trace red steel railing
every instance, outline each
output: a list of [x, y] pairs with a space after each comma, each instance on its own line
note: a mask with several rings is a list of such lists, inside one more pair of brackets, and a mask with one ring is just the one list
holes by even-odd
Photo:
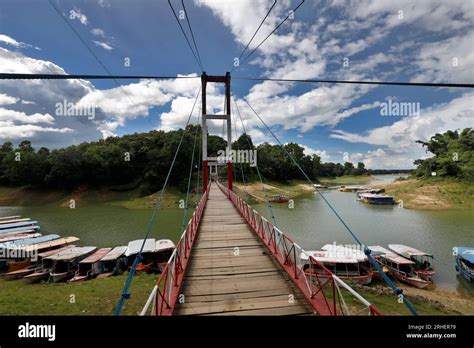
[[179, 293], [194, 241], [199, 228], [200, 223], [209, 195], [210, 183], [208, 188], [201, 198], [178, 243], [174, 251], [160, 276], [143, 309], [140, 315], [145, 315], [150, 305], [152, 305], [151, 314], [163, 316], [166, 315], [172, 315]]
[[[267, 246], [281, 266], [287, 273], [312, 306], [315, 312], [320, 315], [344, 315], [344, 310], [342, 307], [341, 300], [336, 291], [340, 292], [339, 287], [342, 287], [353, 295], [364, 305], [369, 309], [369, 315], [381, 315], [377, 308], [368, 302], [354, 290], [320, 263], [294, 242], [258, 212], [250, 206], [234, 192], [230, 191], [224, 186], [218, 183], [219, 188], [232, 202], [263, 243]], [[332, 299], [328, 299], [323, 289], [330, 288], [329, 290], [332, 295]]]

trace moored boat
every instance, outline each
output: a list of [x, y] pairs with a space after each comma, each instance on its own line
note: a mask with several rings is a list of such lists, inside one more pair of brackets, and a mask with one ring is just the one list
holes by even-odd
[[50, 275], [54, 283], [55, 282], [59, 282], [67, 279], [73, 277], [78, 267], [78, 263], [85, 258], [94, 252], [98, 248], [89, 246], [87, 247], [75, 247], [68, 249], [64, 251], [45, 258], [53, 261], [53, 266], [50, 272]]
[[53, 261], [45, 258], [65, 251], [68, 249], [75, 247], [75, 245], [68, 245], [57, 249], [55, 249], [40, 253], [37, 256], [38, 259], [35, 270], [33, 273], [26, 275], [22, 278], [26, 283], [33, 283], [48, 279], [51, 270], [53, 266]]
[[433, 255], [424, 252], [408, 246], [399, 244], [389, 244], [388, 246], [391, 250], [400, 255], [414, 262], [415, 262], [415, 272], [423, 279], [430, 281], [432, 281], [432, 277], [435, 273], [434, 268], [432, 263]]
[[23, 228], [36, 225], [39, 222], [30, 220], [28, 221], [18, 222], [12, 223], [0, 224], [0, 230], [8, 230], [14, 228]]
[[[353, 284], [366, 285], [371, 283], [372, 279], [372, 271], [367, 257], [362, 251], [338, 245], [328, 244], [323, 246], [321, 251], [308, 251], [299, 255], [302, 261], [308, 261], [308, 254], [324, 266], [330, 271], [349, 284]], [[311, 274], [310, 264], [305, 264], [302, 269], [307, 275]], [[327, 277], [326, 273], [325, 273], [315, 269], [311, 271], [316, 273], [319, 277]]]
[[415, 270], [416, 266], [416, 263], [380, 246], [369, 246], [369, 249], [375, 252], [373, 256], [376, 261], [382, 266], [383, 265], [387, 266], [389, 270], [389, 274], [395, 278], [403, 282], [422, 289], [432, 284], [432, 281], [421, 278]]
[[269, 201], [273, 203], [284, 203], [289, 201], [289, 199], [284, 195], [274, 195], [269, 198]]
[[156, 250], [155, 248], [156, 255], [156, 261], [157, 267], [160, 272], [162, 272], [173, 252], [175, 248], [174, 244], [171, 240], [167, 239], [164, 239], [156, 241]]
[[86, 280], [94, 278], [103, 271], [100, 262], [101, 258], [111, 251], [111, 248], [100, 248], [90, 255], [85, 258], [79, 262], [77, 270], [73, 278], [72, 278], [67, 282], [73, 282]]
[[474, 282], [474, 247], [467, 247], [461, 246], [453, 248], [453, 253], [455, 257], [455, 263], [456, 263], [455, 267], [456, 271], [460, 273], [464, 278], [471, 282]]
[[9, 233], [4, 235], [0, 235], [0, 243], [3, 243], [17, 240], [29, 238], [36, 238], [42, 236], [42, 234], [40, 233], [35, 233], [33, 230], [33, 233]]
[[[139, 252], [141, 248], [142, 249], [141, 259], [136, 268], [137, 271], [145, 272], [149, 272], [153, 271], [154, 255], [156, 248], [156, 243], [155, 239], [151, 238], [152, 239], [146, 239], [144, 244], [144, 240], [142, 239], [131, 241], [129, 243], [125, 254], [127, 257], [128, 266], [132, 267]], [[142, 248], [143, 244], [143, 250]]]

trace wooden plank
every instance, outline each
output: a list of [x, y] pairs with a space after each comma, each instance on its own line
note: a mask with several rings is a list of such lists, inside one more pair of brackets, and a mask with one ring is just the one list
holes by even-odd
[[[242, 292], [230, 293], [222, 294], [200, 295], [189, 295], [185, 297], [185, 302], [189, 304], [189, 303], [196, 302], [216, 301], [223, 300], [234, 301], [240, 299], [265, 297], [279, 295], [288, 295], [292, 294], [287, 289], [283, 289], [279, 288], [279, 289], [262, 290]], [[299, 293], [294, 293], [295, 298], [299, 298], [304, 299], [303, 295]]]

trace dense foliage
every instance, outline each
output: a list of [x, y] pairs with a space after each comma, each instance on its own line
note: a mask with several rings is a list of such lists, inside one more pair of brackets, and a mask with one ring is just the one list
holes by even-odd
[[[83, 185], [90, 187], [106, 187], [118, 190], [128, 190], [140, 187], [143, 192], [153, 192], [161, 189], [184, 130], [174, 131], [153, 131], [148, 133], [134, 134], [70, 146], [65, 148], [52, 150], [46, 148], [34, 149], [30, 141], [25, 140], [16, 148], [8, 141], [0, 147], [0, 184], [15, 186], [32, 185], [30, 186], [70, 189]], [[250, 136], [243, 134], [231, 145], [234, 150], [257, 150], [257, 165], [264, 180], [286, 181], [292, 179], [305, 179], [285, 151], [291, 153], [303, 170], [313, 179], [320, 177], [332, 177], [344, 175], [366, 175], [367, 171], [363, 163], [359, 163], [355, 166], [347, 161], [344, 165], [337, 163], [322, 163], [320, 157], [305, 155], [303, 147], [295, 143], [290, 143], [282, 146], [265, 143], [255, 147]], [[185, 190], [192, 156], [193, 144], [197, 133], [194, 160], [193, 175], [197, 174], [200, 155], [201, 135], [200, 126], [188, 126], [169, 184]], [[234, 166], [237, 180], [241, 180], [243, 171], [245, 180], [258, 180], [256, 168], [246, 164], [241, 165], [237, 163]], [[226, 141], [218, 136], [208, 136], [208, 154], [213, 157], [226, 148]]]
[[426, 147], [427, 151], [435, 155], [426, 159], [419, 159], [414, 162], [417, 167], [413, 174], [418, 177], [431, 177], [435, 172], [437, 177], [450, 177], [472, 181], [474, 180], [474, 131], [470, 128], [466, 128], [462, 132], [454, 131], [448, 131], [442, 134], [437, 134], [431, 137], [429, 141], [425, 142], [421, 141], [416, 142], [421, 143], [423, 147]]

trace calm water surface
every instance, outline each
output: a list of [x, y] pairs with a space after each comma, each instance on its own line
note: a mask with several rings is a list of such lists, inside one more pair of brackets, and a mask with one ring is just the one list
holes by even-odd
[[[452, 250], [453, 246], [474, 246], [474, 228], [472, 211], [419, 211], [402, 209], [397, 206], [380, 206], [366, 205], [359, 202], [355, 193], [345, 193], [333, 190], [323, 192], [326, 198], [365, 245], [380, 245], [385, 247], [389, 244], [405, 244], [435, 255], [434, 263], [437, 273], [435, 277], [436, 287], [458, 292], [467, 296], [474, 296], [474, 285], [469, 283], [463, 278], [456, 275]], [[295, 199], [295, 209], [289, 209], [286, 204], [274, 204], [273, 208], [278, 226], [294, 240], [308, 250], [317, 250], [326, 244], [335, 242], [339, 244], [354, 244], [355, 242], [319, 195], [315, 193]], [[387, 183], [400, 176], [384, 176], [376, 176], [381, 180], [374, 181], [373, 184]], [[268, 207], [264, 204], [254, 206], [268, 217]]]

